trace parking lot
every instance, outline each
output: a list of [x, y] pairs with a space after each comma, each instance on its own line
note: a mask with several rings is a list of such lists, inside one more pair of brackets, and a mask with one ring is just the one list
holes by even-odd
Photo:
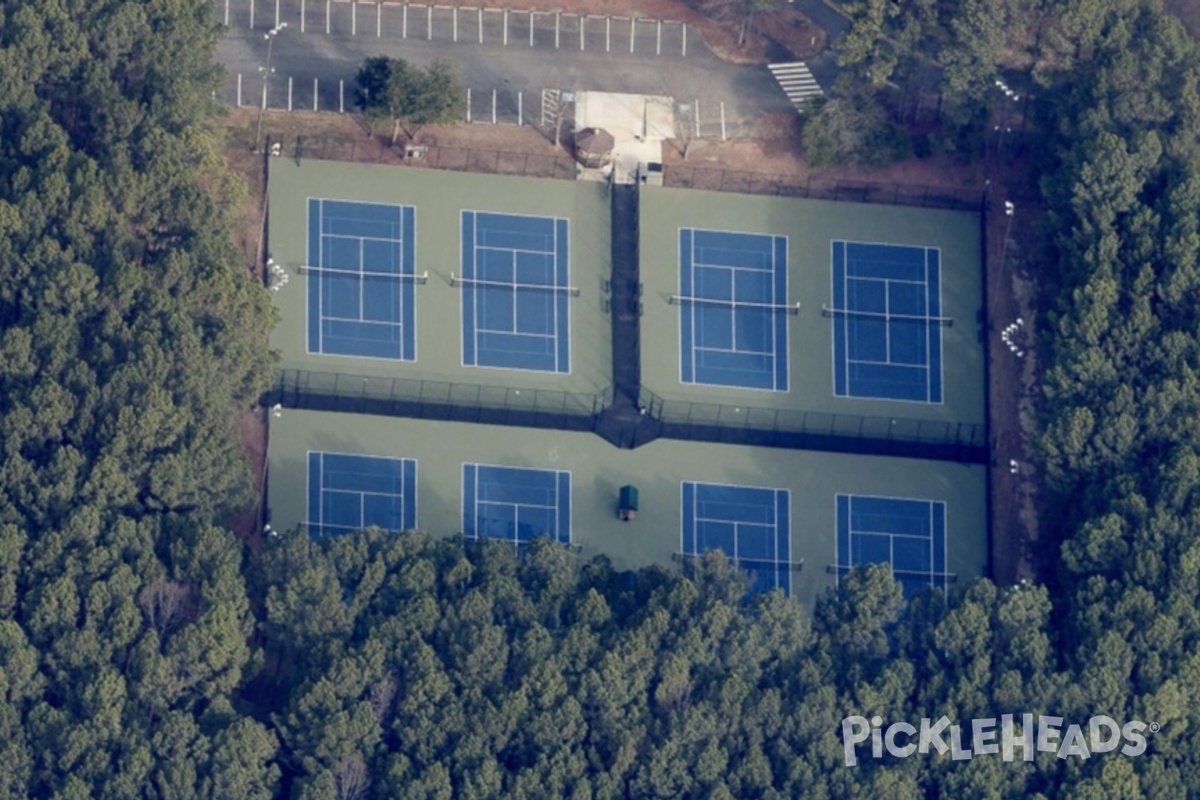
[[[459, 71], [464, 88], [471, 89], [471, 120], [491, 122], [494, 96], [497, 123], [535, 122], [543, 89], [607, 91], [669, 95], [682, 104], [700, 104], [701, 135], [719, 137], [722, 105], [728, 130], [736, 130], [740, 120], [790, 107], [765, 66], [736, 66], [717, 59], [698, 37], [679, 22], [621, 17], [582, 17], [576, 14], [387, 3], [353, 3], [316, 0], [216, 0], [217, 22], [228, 20], [228, 33], [218, 47], [218, 60], [228, 68], [226, 103], [270, 108], [345, 111], [354, 110], [353, 79], [364, 58], [376, 55], [399, 56], [421, 66], [439, 58], [451, 61]], [[270, 42], [264, 36], [277, 22], [286, 25]]]

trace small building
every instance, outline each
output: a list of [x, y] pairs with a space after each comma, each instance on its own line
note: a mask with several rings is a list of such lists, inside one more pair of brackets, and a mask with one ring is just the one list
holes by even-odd
[[576, 156], [582, 165], [587, 168], [599, 168], [610, 160], [615, 143], [614, 137], [606, 131], [600, 128], [589, 127], [578, 131], [575, 137], [575, 144]]

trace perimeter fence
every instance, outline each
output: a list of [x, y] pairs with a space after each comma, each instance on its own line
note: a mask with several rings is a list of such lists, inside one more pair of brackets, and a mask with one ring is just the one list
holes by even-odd
[[926, 186], [897, 183], [885, 183], [811, 177], [795, 180], [767, 173], [666, 163], [664, 167], [664, 185], [671, 187], [840, 201], [912, 206], [938, 209], [980, 211], [984, 195], [977, 189]]

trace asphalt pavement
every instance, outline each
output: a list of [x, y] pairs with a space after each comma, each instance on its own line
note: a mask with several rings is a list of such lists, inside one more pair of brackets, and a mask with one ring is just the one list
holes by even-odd
[[[290, 82], [292, 108], [313, 108], [325, 110], [352, 109], [353, 78], [364, 59], [376, 55], [402, 57], [421, 66], [439, 58], [450, 61], [459, 70], [464, 87], [472, 89], [474, 118], [490, 115], [492, 90], [496, 90], [499, 119], [515, 122], [519, 93], [526, 122], [535, 114], [542, 89], [606, 91], [669, 95], [681, 104], [699, 100], [703, 131], [715, 132], [722, 102], [730, 124], [768, 112], [787, 111], [791, 106], [765, 66], [736, 66], [717, 59], [698, 37], [678, 23], [594, 17], [581, 21], [574, 15], [539, 14], [531, 20], [526, 12], [470, 11], [442, 7], [360, 4], [337, 2], [282, 0], [278, 12], [272, 0], [257, 0], [251, 29], [250, 0], [229, 0], [229, 30], [218, 46], [217, 58], [229, 71], [226, 101], [235, 104], [240, 74], [242, 104], [260, 105], [269, 51], [271, 73], [266, 97], [269, 108], [287, 108]], [[277, 19], [288, 24], [269, 42], [265, 36]], [[216, 0], [217, 22], [225, 22], [225, 1]]]

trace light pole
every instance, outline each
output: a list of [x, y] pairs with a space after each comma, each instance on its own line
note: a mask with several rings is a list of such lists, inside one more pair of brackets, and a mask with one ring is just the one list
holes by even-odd
[[1014, 204], [1010, 201], [1005, 201], [1004, 206], [1007, 219], [1004, 237], [1002, 244], [1002, 250], [1000, 266], [1002, 270], [1005, 266], [1007, 247], [1015, 210]]
[[[1011, 107], [1005, 102], [999, 125], [994, 127], [997, 134], [997, 161], [1002, 163], [1004, 154], [1004, 141], [1006, 133], [1011, 133], [1011, 127], [1009, 123]], [[1020, 102], [1020, 95], [1006, 85], [1003, 80], [997, 79], [994, 84], [1005, 96], [1009, 100], [1015, 103]]]
[[263, 117], [267, 106], [269, 77], [273, 72], [271, 61], [274, 38], [287, 26], [287, 22], [282, 22], [263, 35], [268, 42], [266, 65], [260, 69], [264, 74], [260, 112], [258, 118], [253, 150], [258, 153]]

